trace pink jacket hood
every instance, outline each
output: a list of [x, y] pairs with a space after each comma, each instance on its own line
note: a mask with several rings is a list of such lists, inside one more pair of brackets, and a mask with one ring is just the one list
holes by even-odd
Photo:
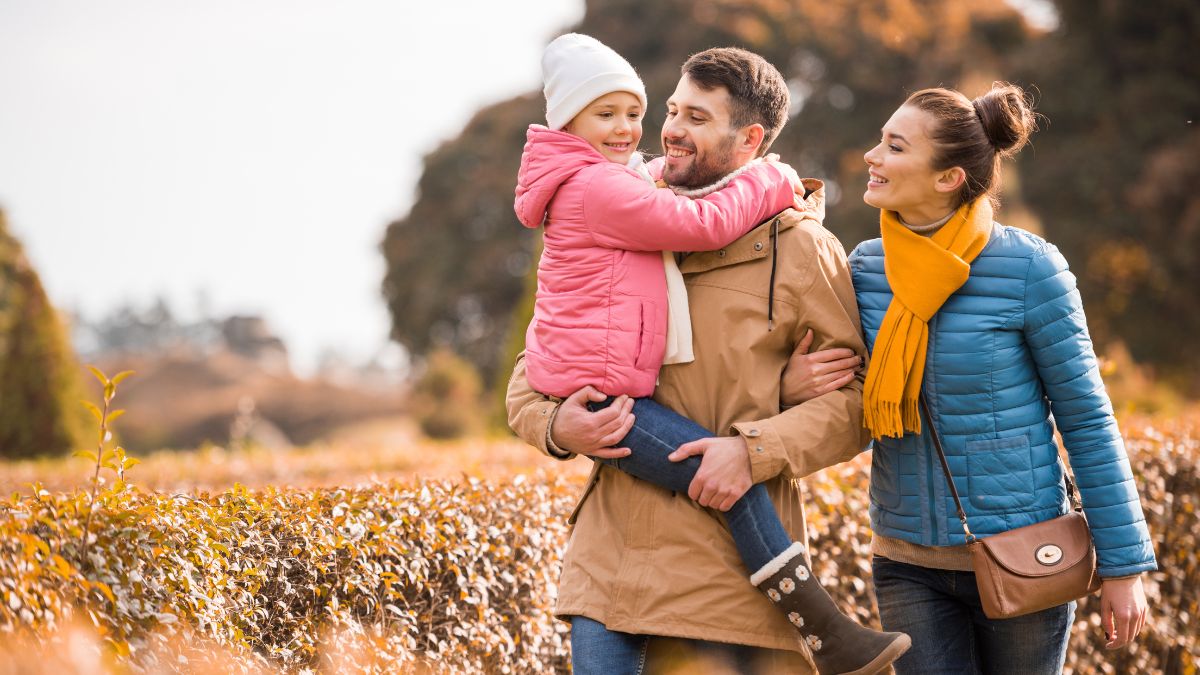
[[516, 189], [515, 211], [522, 224], [529, 228], [538, 228], [544, 223], [549, 203], [562, 185], [580, 170], [588, 166], [609, 161], [583, 139], [567, 132], [551, 130], [543, 125], [533, 124], [528, 128]]

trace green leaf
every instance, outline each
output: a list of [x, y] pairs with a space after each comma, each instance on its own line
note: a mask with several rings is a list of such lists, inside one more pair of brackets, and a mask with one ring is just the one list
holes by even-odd
[[78, 450], [73, 453], [73, 456], [88, 459], [93, 462], [97, 461], [95, 452], [87, 450]]
[[106, 386], [109, 384], [109, 380], [101, 370], [94, 366], [90, 365], [88, 367], [94, 376], [99, 380], [101, 384]]
[[132, 457], [124, 458], [123, 465], [123, 469], [127, 470], [132, 467], [140, 464], [140, 460]]
[[92, 413], [98, 423], [102, 421], [102, 414], [99, 408], [94, 404], [89, 401], [85, 400], [81, 400], [81, 403]]
[[110, 424], [117, 419], [126, 413], [126, 410], [122, 409], [118, 409], [110, 413], [107, 418], [105, 422], [106, 424]]
[[111, 382], [115, 385], [120, 384], [123, 380], [132, 375], [136, 372], [131, 370], [127, 370], [119, 373], [112, 378]]
[[111, 382], [107, 382], [104, 387], [104, 399], [106, 402], [111, 401], [115, 393], [115, 385]]

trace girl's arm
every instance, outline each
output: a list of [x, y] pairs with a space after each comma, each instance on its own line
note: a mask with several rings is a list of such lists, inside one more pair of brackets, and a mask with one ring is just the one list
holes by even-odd
[[1158, 569], [1130, 463], [1100, 374], [1075, 280], [1063, 257], [1054, 246], [1047, 244], [1031, 259], [1027, 273], [1023, 332], [1030, 349], [1053, 414], [1054, 421], [1063, 438], [1091, 528], [1098, 557], [1098, 572], [1103, 577], [1118, 577]]
[[679, 251], [698, 251], [718, 249], [732, 242], [760, 223], [794, 204], [799, 181], [794, 171], [785, 164], [764, 161], [755, 164], [733, 179], [728, 186], [700, 199], [678, 196], [668, 189], [657, 188], [624, 167], [614, 164], [597, 171], [587, 188], [583, 203], [584, 217], [597, 244], [604, 247], [638, 251], [674, 250]]

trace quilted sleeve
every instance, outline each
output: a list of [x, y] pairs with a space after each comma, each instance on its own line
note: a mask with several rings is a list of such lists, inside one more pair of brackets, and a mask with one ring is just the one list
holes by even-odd
[[727, 245], [772, 216], [793, 205], [796, 199], [794, 172], [785, 165], [773, 162], [762, 162], [749, 167], [729, 182], [727, 186], [701, 198], [694, 199], [677, 195], [670, 190], [651, 186], [643, 178], [614, 164], [595, 171], [584, 197], [584, 211], [589, 231], [599, 246], [634, 251], [700, 251], [715, 250]]
[[1031, 258], [1026, 281], [1024, 331], [1057, 427], [1062, 436], [1096, 545], [1099, 573], [1105, 577], [1116, 577], [1158, 569], [1130, 465], [1100, 373], [1075, 279], [1061, 253], [1048, 243]]

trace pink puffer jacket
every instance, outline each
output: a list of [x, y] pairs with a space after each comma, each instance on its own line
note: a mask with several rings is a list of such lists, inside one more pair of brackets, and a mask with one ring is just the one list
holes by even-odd
[[608, 160], [580, 137], [532, 124], [528, 131], [516, 191], [515, 210], [522, 223], [531, 229], [545, 224], [544, 249], [539, 264], [534, 315], [526, 334], [526, 374], [534, 390], [564, 398], [588, 384], [609, 395], [649, 396], [653, 391], [664, 354], [667, 325], [666, 283], [661, 251], [708, 251], [725, 246], [771, 216], [793, 205], [795, 198], [794, 172], [772, 162], [758, 163], [732, 180], [726, 187], [698, 200], [655, 187], [631, 168]]

